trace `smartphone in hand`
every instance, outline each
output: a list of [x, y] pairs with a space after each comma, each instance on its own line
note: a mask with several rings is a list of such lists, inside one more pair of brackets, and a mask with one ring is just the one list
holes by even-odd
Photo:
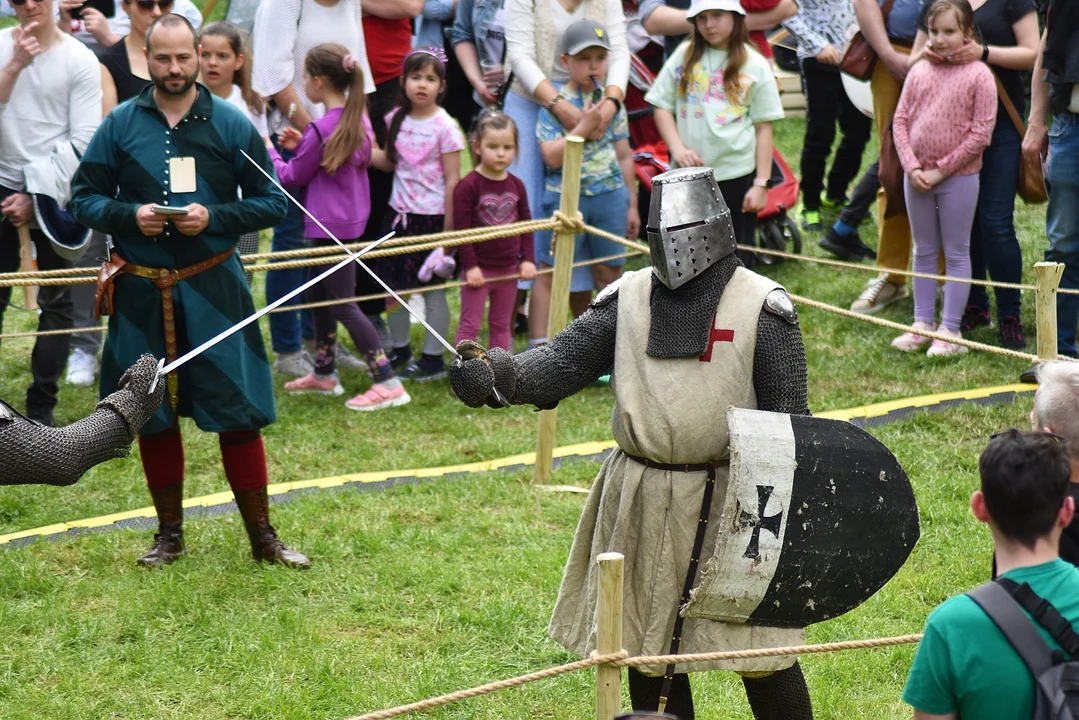
[[189, 211], [188, 208], [184, 207], [164, 206], [155, 204], [151, 206], [151, 211], [155, 214], [169, 216], [187, 215]]

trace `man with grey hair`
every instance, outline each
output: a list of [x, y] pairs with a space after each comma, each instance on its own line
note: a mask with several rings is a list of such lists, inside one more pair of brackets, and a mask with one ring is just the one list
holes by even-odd
[[[1039, 386], [1036, 392], [1031, 418], [1034, 429], [1049, 432], [1062, 437], [1067, 443], [1071, 460], [1071, 480], [1068, 493], [1079, 502], [1079, 363], [1059, 361], [1040, 364], [1035, 370]], [[1060, 557], [1074, 565], [1079, 565], [1079, 522], [1073, 521], [1063, 532], [1060, 541]]]

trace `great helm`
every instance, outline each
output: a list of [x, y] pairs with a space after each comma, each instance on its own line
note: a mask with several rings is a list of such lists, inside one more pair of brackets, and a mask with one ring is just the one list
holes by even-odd
[[711, 168], [694, 167], [672, 170], [654, 177], [652, 181], [652, 194], [646, 230], [650, 249], [653, 271], [660, 281], [671, 290], [677, 289], [735, 250], [736, 242], [729, 209], [723, 198]]

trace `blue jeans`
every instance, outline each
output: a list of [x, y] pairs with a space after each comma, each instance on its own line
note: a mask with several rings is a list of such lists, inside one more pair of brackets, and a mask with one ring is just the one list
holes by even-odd
[[[980, 175], [980, 190], [972, 232], [970, 250], [973, 278], [985, 280], [987, 269], [990, 278], [998, 282], [1021, 283], [1023, 260], [1014, 225], [1014, 211], [1021, 151], [1021, 137], [1006, 114], [1002, 121], [998, 121], [990, 145], [983, 153], [983, 165]], [[1020, 317], [1021, 305], [1019, 290], [996, 288], [997, 318]], [[989, 300], [985, 286], [971, 286], [968, 304], [989, 311]]]
[[[311, 311], [304, 311], [270, 313], [271, 346], [275, 354], [284, 354], [297, 352], [302, 349], [302, 339], [314, 339], [314, 327]], [[290, 201], [285, 219], [273, 229], [272, 252], [278, 252], [306, 248], [311, 245], [304, 235], [304, 214]], [[265, 288], [266, 302], [270, 304], [303, 284], [308, 279], [308, 268], [267, 272]], [[288, 160], [293, 156], [277, 144], [277, 136], [273, 135], [272, 139], [283, 159]], [[302, 303], [302, 295], [289, 301], [286, 306]], [[302, 196], [302, 190], [290, 190], [293, 197]]]
[[[1049, 202], [1047, 212], [1047, 233], [1049, 245], [1045, 253], [1045, 261], [1063, 263], [1065, 267], [1060, 288], [1079, 289], [1079, 116], [1065, 112], [1054, 117], [1049, 134], [1050, 154], [1047, 183], [1049, 192]], [[1076, 330], [1079, 319], [1079, 295], [1057, 295], [1057, 310], [1058, 353], [1074, 357], [1077, 355]]]
[[[593, 196], [580, 196], [579, 209], [585, 223], [621, 237], [626, 235], [629, 203], [629, 191], [623, 186], [616, 190]], [[573, 263], [601, 258], [624, 253], [626, 248], [618, 243], [588, 233], [576, 236]], [[554, 257], [551, 251], [552, 231], [543, 231], [534, 234], [534, 249], [537, 262], [554, 266]], [[595, 289], [591, 266], [573, 267], [570, 292], [589, 292]], [[543, 197], [543, 217], [550, 217], [560, 206], [560, 194], [545, 189]], [[610, 259], [603, 264], [613, 267], [625, 265], [626, 258]]]

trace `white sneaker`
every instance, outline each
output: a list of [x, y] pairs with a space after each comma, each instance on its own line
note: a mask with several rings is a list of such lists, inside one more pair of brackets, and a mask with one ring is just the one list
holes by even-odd
[[907, 283], [895, 283], [888, 281], [887, 276], [880, 276], [868, 282], [864, 291], [850, 307], [851, 311], [862, 314], [874, 314], [880, 311], [885, 306], [895, 301], [907, 298], [909, 294]]
[[296, 377], [303, 377], [314, 372], [314, 365], [307, 357], [305, 351], [298, 351], [293, 353], [288, 353], [278, 354], [273, 364], [273, 372], [283, 375], [288, 375]]
[[[934, 339], [927, 353], [927, 357], [934, 357], [966, 354], [970, 349], [966, 346], [937, 339]], [[962, 338], [961, 332], [957, 331], [952, 331], [942, 327], [937, 332], [942, 335], [958, 338]]]
[[80, 349], [75, 349], [70, 354], [67, 367], [66, 382], [75, 386], [88, 387], [94, 384], [98, 368], [98, 363], [96, 357]]

